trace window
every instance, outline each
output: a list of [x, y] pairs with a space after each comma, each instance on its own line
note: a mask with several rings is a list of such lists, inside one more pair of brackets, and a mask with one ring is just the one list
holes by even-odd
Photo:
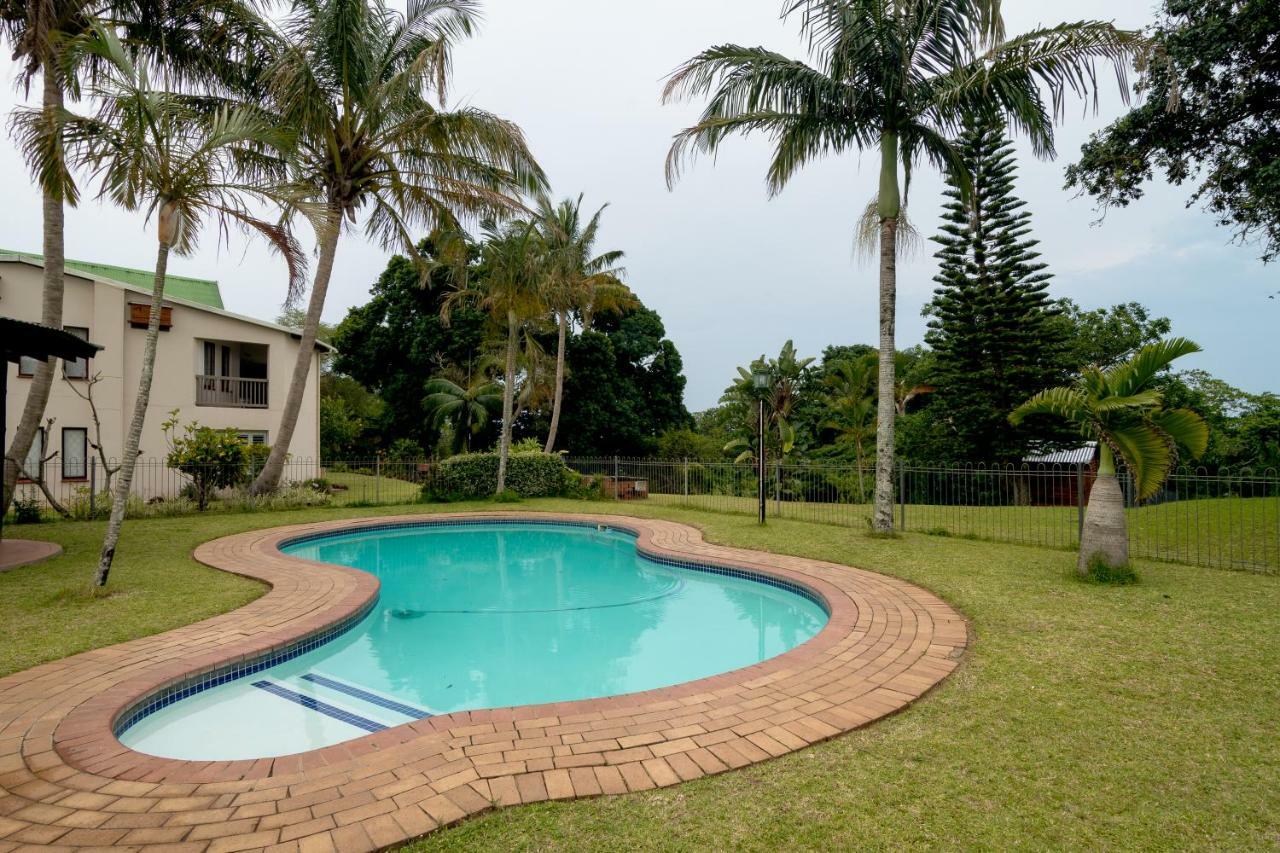
[[83, 479], [87, 477], [88, 454], [87, 429], [83, 428], [62, 428], [62, 479]]
[[266, 445], [268, 436], [267, 431], [242, 431], [237, 435], [240, 439], [252, 445]]
[[[64, 361], [64, 370], [66, 378], [77, 379], [83, 379], [88, 377], [88, 360], [84, 358], [78, 358], [71, 361]], [[85, 341], [89, 340], [89, 328], [68, 326], [63, 328], [68, 332]]]
[[214, 376], [216, 368], [215, 362], [216, 354], [216, 348], [214, 343], [207, 341], [203, 342], [203, 348], [204, 376]]
[[29, 476], [21, 476], [23, 474], [40, 477], [42, 473], [41, 468], [41, 462], [45, 455], [45, 428], [38, 428], [23, 466], [24, 471], [19, 473], [22, 479], [29, 480]]
[[20, 376], [29, 377], [34, 375], [36, 368], [40, 362], [39, 360], [25, 356], [21, 356], [19, 361], [18, 374]]

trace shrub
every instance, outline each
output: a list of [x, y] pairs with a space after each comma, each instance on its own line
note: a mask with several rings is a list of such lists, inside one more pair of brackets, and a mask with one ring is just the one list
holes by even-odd
[[34, 496], [26, 499], [15, 496], [12, 502], [14, 513], [14, 522], [18, 524], [25, 524], [40, 523], [42, 519], [42, 513], [39, 501]]
[[[424, 488], [433, 499], [470, 499], [493, 496], [496, 490], [499, 456], [495, 453], [475, 453], [455, 456], [439, 464], [434, 479]], [[522, 497], [543, 497], [558, 496], [565, 493], [567, 466], [559, 455], [536, 452], [517, 452], [509, 455], [506, 488]]]
[[180, 471], [191, 478], [191, 494], [201, 511], [207, 508], [210, 496], [216, 490], [244, 482], [249, 462], [249, 446], [232, 428], [216, 429], [202, 426], [195, 422], [189, 423], [178, 432], [178, 409], [162, 425], [170, 450], [166, 460], [167, 465]]

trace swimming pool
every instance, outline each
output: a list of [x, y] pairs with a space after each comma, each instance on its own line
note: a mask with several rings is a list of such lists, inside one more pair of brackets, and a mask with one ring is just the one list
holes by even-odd
[[795, 585], [752, 573], [649, 558], [637, 552], [635, 538], [624, 531], [565, 523], [483, 521], [383, 526], [293, 540], [280, 548], [287, 555], [360, 569], [378, 577], [381, 591], [369, 612], [325, 641], [282, 662], [262, 661], [237, 677], [233, 672], [149, 713], [133, 712], [116, 733], [125, 745], [150, 755], [197, 760], [225, 760], [285, 755], [333, 744], [424, 717], [456, 711], [593, 698], [668, 686], [743, 667], [778, 655], [812, 638], [827, 622], [827, 612], [812, 593]]

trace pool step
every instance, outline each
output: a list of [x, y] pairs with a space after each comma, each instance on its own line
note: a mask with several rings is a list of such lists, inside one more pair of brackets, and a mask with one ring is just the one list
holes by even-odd
[[319, 673], [309, 672], [300, 676], [301, 679], [387, 710], [416, 719], [422, 719], [433, 716], [432, 712], [381, 695], [364, 688], [346, 683]]
[[387, 726], [382, 723], [362, 717], [347, 710], [300, 693], [274, 681], [261, 680], [253, 682], [253, 686], [274, 695], [371, 733], [384, 730]]

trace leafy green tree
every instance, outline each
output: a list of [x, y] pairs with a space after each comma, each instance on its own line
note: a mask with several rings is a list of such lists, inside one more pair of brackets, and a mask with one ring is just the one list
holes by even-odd
[[1104, 370], [1095, 366], [1085, 368], [1073, 384], [1043, 390], [1026, 401], [1008, 416], [1015, 424], [1032, 415], [1047, 415], [1061, 418], [1077, 428], [1082, 437], [1098, 442], [1100, 457], [1096, 479], [1090, 491], [1081, 539], [1077, 571], [1087, 576], [1097, 562], [1114, 569], [1128, 565], [1128, 539], [1123, 495], [1116, 474], [1116, 460], [1122, 461], [1133, 476], [1137, 500], [1147, 500], [1162, 487], [1182, 448], [1194, 458], [1205, 452], [1209, 429], [1200, 415], [1188, 409], [1165, 408], [1163, 394], [1154, 385], [1160, 373], [1179, 357], [1200, 351], [1200, 347], [1183, 337], [1146, 345], [1128, 361]]
[[319, 254], [296, 362], [271, 454], [251, 489], [256, 494], [276, 489], [300, 409], [340, 235], [365, 210], [365, 233], [384, 246], [400, 245], [417, 260], [411, 229], [454, 228], [460, 219], [508, 216], [517, 206], [519, 193], [541, 189], [545, 182], [516, 125], [478, 109], [443, 110], [453, 45], [474, 31], [475, 7], [465, 0], [414, 0], [403, 16], [379, 0], [297, 0], [284, 27], [286, 39], [267, 77], [268, 102], [278, 124], [297, 135], [291, 158], [296, 186], [312, 204]]
[[436, 377], [426, 384], [426, 406], [431, 413], [433, 425], [437, 428], [446, 423], [451, 427], [451, 451], [455, 454], [471, 450], [470, 441], [483, 430], [503, 404], [503, 387], [482, 375], [477, 375], [465, 386], [445, 377]]
[[1057, 322], [1061, 323], [1066, 341], [1066, 363], [1069, 369], [1078, 369], [1088, 365], [1096, 365], [1105, 368], [1128, 360], [1142, 347], [1161, 340], [1171, 332], [1171, 323], [1168, 318], [1151, 316], [1147, 308], [1136, 302], [1123, 303], [1106, 308], [1084, 310], [1069, 298], [1058, 301]]
[[771, 194], [780, 191], [803, 164], [830, 154], [878, 149], [880, 162], [879, 191], [867, 215], [880, 232], [878, 428], [874, 524], [877, 530], [892, 530], [895, 402], [894, 354], [897, 244], [904, 197], [900, 177], [909, 188], [912, 170], [922, 161], [956, 175], [960, 187], [971, 183], [953, 140], [967, 117], [1004, 118], [1029, 136], [1037, 155], [1053, 155], [1053, 124], [1066, 92], [1095, 94], [1095, 60], [1110, 61], [1122, 81], [1126, 62], [1139, 43], [1138, 36], [1099, 22], [1060, 24], [1006, 39], [998, 0], [786, 0], [783, 15], [797, 14], [817, 67], [763, 48], [726, 44], [709, 48], [682, 65], [668, 80], [665, 97], [710, 95], [699, 122], [678, 133], [667, 160], [668, 181], [675, 180], [688, 153], [714, 154], [729, 135], [759, 133], [771, 138], [775, 151], [766, 177]]
[[[350, 377], [384, 403], [375, 409], [349, 398], [352, 410], [366, 409], [362, 417], [370, 426], [369, 444], [385, 448], [398, 438], [406, 438], [426, 447], [436, 446], [439, 436], [427, 407], [423, 387], [428, 378], [455, 370], [465, 377], [480, 374], [484, 361], [487, 317], [473, 306], [459, 305], [452, 309], [448, 325], [440, 318], [444, 300], [450, 293], [451, 272], [433, 240], [420, 243], [418, 253], [434, 267], [423, 287], [417, 265], [407, 257], [394, 255], [372, 286], [369, 302], [351, 309], [336, 328], [332, 342], [339, 352], [333, 362], [333, 372]], [[481, 274], [474, 262], [466, 273], [473, 278]], [[479, 248], [471, 245], [468, 254], [478, 258]]]
[[1011, 462], [1022, 459], [1032, 441], [1046, 437], [1043, 432], [1013, 427], [1006, 414], [1033, 393], [1065, 378], [1065, 336], [1062, 324], [1054, 322], [1055, 307], [1046, 293], [1050, 276], [1036, 249], [1038, 241], [1031, 237], [1030, 213], [1014, 192], [1016, 174], [1013, 147], [1001, 122], [987, 122], [968, 125], [957, 144], [971, 181], [968, 193], [953, 177], [947, 190], [941, 232], [932, 238], [938, 245], [938, 288], [924, 313], [931, 318], [926, 340], [935, 352], [929, 413], [939, 435], [937, 461]]
[[1083, 146], [1081, 159], [1067, 169], [1067, 184], [1097, 199], [1103, 208], [1126, 206], [1144, 196], [1145, 186], [1158, 170], [1174, 185], [1194, 184], [1189, 204], [1202, 203], [1223, 226], [1231, 228], [1242, 242], [1256, 242], [1266, 262], [1280, 257], [1280, 143], [1280, 49], [1275, 38], [1280, 29], [1280, 4], [1265, 0], [1164, 0], [1162, 16], [1149, 31], [1153, 57], [1134, 87], [1144, 101], [1100, 131]]
[[133, 414], [125, 437], [112, 505], [94, 582], [100, 587], [106, 584], [116, 548], [134, 472], [152, 384], [169, 253], [189, 254], [195, 248], [203, 219], [213, 216], [224, 229], [234, 224], [264, 236], [286, 259], [291, 287], [301, 285], [304, 259], [292, 236], [281, 225], [258, 218], [250, 206], [288, 203], [288, 196], [278, 188], [284, 163], [270, 153], [287, 145], [280, 130], [255, 109], [227, 103], [213, 104], [208, 96], [192, 97], [155, 88], [145, 62], [133, 62], [110, 31], [99, 29], [99, 43], [110, 62], [89, 91], [98, 108], [93, 116], [65, 116], [64, 132], [68, 150], [101, 181], [101, 194], [122, 208], [156, 217], [157, 253], [149, 317]]
[[679, 460], [715, 461], [723, 457], [723, 441], [718, 441], [715, 437], [702, 434], [688, 426], [667, 430], [658, 436], [655, 447], [655, 456], [660, 459]]
[[179, 429], [179, 410], [174, 409], [162, 426], [169, 449], [166, 459], [166, 465], [187, 475], [191, 480], [199, 511], [207, 510], [210, 496], [218, 489], [225, 488], [244, 482], [250, 458], [248, 445], [233, 428], [215, 429], [192, 422]]
[[566, 382], [561, 430], [569, 452], [576, 455], [645, 455], [654, 453], [658, 437], [667, 431], [691, 426], [691, 419], [683, 403], [684, 381], [682, 360], [674, 344], [665, 337], [665, 329], [658, 314], [642, 306], [596, 316], [592, 328], [568, 339]]
[[566, 345], [570, 314], [577, 307], [590, 303], [595, 290], [606, 279], [614, 281], [622, 271], [617, 265], [624, 253], [614, 249], [596, 255], [595, 245], [598, 235], [601, 217], [607, 205], [603, 206], [584, 222], [581, 206], [582, 194], [575, 199], [565, 199], [555, 206], [545, 197], [540, 200], [536, 223], [541, 237], [543, 250], [547, 253], [545, 295], [548, 306], [555, 315], [557, 327], [556, 364], [551, 419], [543, 452], [551, 453], [556, 442], [563, 397]]

